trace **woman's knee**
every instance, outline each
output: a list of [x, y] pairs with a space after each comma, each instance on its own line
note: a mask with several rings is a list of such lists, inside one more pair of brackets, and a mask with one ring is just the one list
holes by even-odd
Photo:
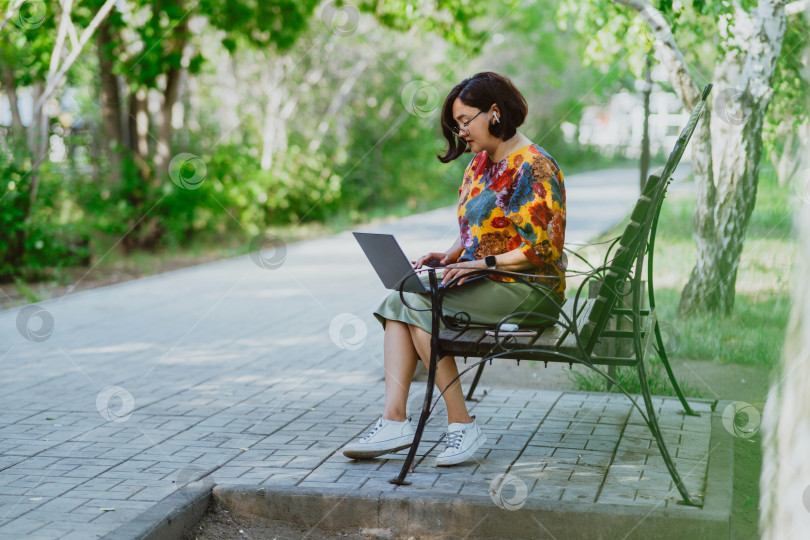
[[390, 319], [385, 319], [385, 331], [388, 332], [388, 331], [396, 333], [409, 333], [409, 324], [401, 321]]

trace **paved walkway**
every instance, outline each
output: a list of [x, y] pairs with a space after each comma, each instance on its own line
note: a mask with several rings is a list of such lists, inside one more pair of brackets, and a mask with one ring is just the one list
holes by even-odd
[[[370, 312], [386, 293], [348, 232], [264, 253], [264, 270], [252, 257], [244, 256], [76, 294], [53, 301], [0, 313], [0, 356], [4, 382], [0, 391], [0, 538], [88, 538], [104, 535], [174, 493], [181, 484], [207, 473], [217, 483], [384, 489], [402, 457], [354, 464], [335, 451], [348, 440], [364, 431], [379, 413], [383, 396], [382, 331]], [[492, 476], [509, 468], [527, 485], [528, 496], [658, 505], [671, 487], [648, 434], [623, 398], [596, 394], [494, 388], [474, 409], [491, 438], [476, 462], [442, 471], [431, 468], [434, 449], [418, 469], [413, 488], [449, 490], [460, 495], [488, 488]], [[634, 171], [602, 173], [601, 186], [587, 176], [568, 178], [569, 240], [584, 240], [625, 215], [637, 193]], [[708, 415], [695, 419], [675, 415], [672, 400], [659, 400], [674, 450], [693, 490], [702, 491], [709, 448]], [[441, 210], [366, 229], [395, 233], [408, 254], [447, 248], [455, 238], [452, 211]], [[424, 452], [439, 441], [443, 414], [438, 410], [427, 432]], [[411, 411], [421, 402], [418, 384], [412, 390]]]

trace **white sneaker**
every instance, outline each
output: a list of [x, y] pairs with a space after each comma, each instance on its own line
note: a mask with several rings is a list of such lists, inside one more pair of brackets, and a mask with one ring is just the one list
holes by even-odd
[[480, 448], [487, 440], [486, 436], [473, 420], [471, 424], [457, 423], [451, 423], [448, 428], [448, 432], [446, 438], [446, 447], [444, 451], [436, 457], [436, 466], [448, 466], [457, 464], [465, 461], [472, 457], [476, 450]]
[[413, 441], [414, 432], [409, 419], [402, 422], [394, 422], [385, 419], [381, 416], [372, 428], [358, 440], [347, 444], [343, 449], [343, 455], [352, 459], [368, 459], [395, 452], [410, 447]]

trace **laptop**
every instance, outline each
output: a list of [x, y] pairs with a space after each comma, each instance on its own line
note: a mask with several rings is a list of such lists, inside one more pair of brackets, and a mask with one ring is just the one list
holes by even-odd
[[[429, 276], [427, 272], [417, 273], [392, 234], [386, 234], [353, 232], [354, 236], [384, 285], [388, 289], [397, 291], [404, 280], [402, 290], [409, 292], [424, 293], [430, 292], [429, 283]], [[465, 283], [486, 276], [482, 275], [468, 279]], [[437, 277], [441, 280], [442, 269], [437, 269]], [[440, 289], [445, 287], [441, 284]]]

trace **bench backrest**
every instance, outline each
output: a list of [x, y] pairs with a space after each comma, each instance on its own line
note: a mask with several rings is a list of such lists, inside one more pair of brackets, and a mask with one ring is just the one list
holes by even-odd
[[652, 224], [657, 219], [671, 176], [678, 164], [691, 137], [704, 106], [712, 85], [706, 86], [700, 99], [690, 116], [689, 120], [679, 136], [674, 148], [665, 165], [657, 170], [649, 177], [639, 198], [630, 216], [630, 220], [619, 241], [614, 257], [602, 270], [604, 277], [587, 321], [580, 330], [580, 338], [588, 354], [592, 352], [611, 317], [611, 313], [620, 296], [630, 293], [630, 278], [632, 277], [634, 264], [642, 262], [642, 257], [647, 247]]

